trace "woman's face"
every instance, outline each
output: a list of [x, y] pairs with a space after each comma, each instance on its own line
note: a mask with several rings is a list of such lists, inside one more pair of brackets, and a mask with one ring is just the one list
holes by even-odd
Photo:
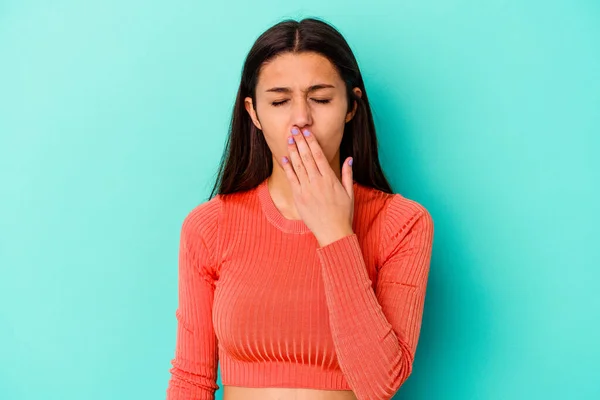
[[[305, 127], [314, 135], [330, 163], [336, 159], [344, 130], [344, 125], [353, 117], [356, 110], [356, 103], [351, 112], [347, 112], [348, 108], [345, 85], [332, 63], [328, 59], [317, 53], [310, 52], [298, 54], [283, 53], [262, 66], [256, 88], [256, 103], [254, 108], [250, 97], [245, 98], [245, 107], [250, 115], [255, 126], [263, 132], [265, 139], [275, 158], [280, 166], [282, 156], [288, 156], [287, 141], [293, 127], [298, 127], [302, 131]], [[353, 88], [358, 97], [363, 94], [359, 88]]]

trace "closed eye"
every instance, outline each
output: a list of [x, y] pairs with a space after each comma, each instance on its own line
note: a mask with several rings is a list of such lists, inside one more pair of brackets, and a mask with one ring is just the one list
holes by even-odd
[[[317, 103], [322, 104], [326, 104], [330, 102], [330, 99], [311, 99]], [[281, 100], [283, 101], [276, 102], [272, 102], [273, 107], [274, 106], [278, 106], [282, 105], [288, 101], [289, 100]]]

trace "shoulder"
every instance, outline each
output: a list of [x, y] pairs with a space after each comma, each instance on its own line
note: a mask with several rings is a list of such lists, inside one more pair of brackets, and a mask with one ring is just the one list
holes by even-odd
[[429, 223], [434, 223], [431, 214], [425, 206], [417, 201], [396, 193], [396, 194], [389, 194], [386, 200], [385, 215], [384, 217], [386, 225], [390, 228], [394, 226], [398, 226], [399, 222], [402, 226], [418, 219], [427, 219]]
[[196, 206], [189, 211], [184, 218], [181, 227], [181, 235], [187, 242], [199, 244], [202, 243], [207, 247], [211, 254], [214, 254], [218, 245], [219, 229], [219, 224], [223, 201], [221, 196], [217, 194], [215, 197]]
[[359, 189], [356, 193], [359, 200], [358, 203], [360, 208], [367, 210], [379, 219], [380, 223], [387, 229], [394, 229], [399, 224], [403, 225], [416, 218], [423, 218], [432, 220], [431, 215], [425, 207], [421, 203], [397, 193], [389, 193], [369, 187], [358, 185], [357, 188]]
[[219, 216], [221, 212], [222, 202], [220, 195], [217, 195], [211, 199], [192, 208], [184, 218], [182, 227], [189, 232], [194, 232], [205, 235], [206, 234], [210, 234], [212, 230], [214, 230], [218, 223]]
[[392, 251], [404, 243], [407, 237], [416, 238], [420, 241], [430, 246], [433, 239], [434, 223], [432, 215], [424, 205], [417, 201], [396, 193], [388, 195], [386, 201], [381, 228], [380, 250], [384, 258]]

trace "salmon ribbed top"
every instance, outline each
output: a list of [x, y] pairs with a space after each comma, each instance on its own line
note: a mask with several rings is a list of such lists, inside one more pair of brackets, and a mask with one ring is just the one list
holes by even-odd
[[321, 247], [303, 220], [287, 220], [274, 204], [265, 181], [248, 191], [216, 196], [192, 209], [182, 223], [179, 254], [179, 280], [176, 347], [167, 389], [167, 400], [214, 399], [214, 392], [220, 388], [216, 382], [220, 364], [222, 385], [250, 387], [274, 387], [352, 390], [359, 400], [390, 399], [411, 373], [420, 330], [433, 241], [433, 219], [422, 205], [399, 194], [389, 194], [354, 182], [354, 201], [353, 233]]

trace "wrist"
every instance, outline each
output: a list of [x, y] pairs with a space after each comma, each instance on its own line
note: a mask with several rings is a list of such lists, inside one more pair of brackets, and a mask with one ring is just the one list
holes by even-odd
[[327, 234], [316, 238], [320, 247], [324, 247], [334, 242], [354, 234], [353, 230], [351, 228], [347, 228], [332, 232]]

